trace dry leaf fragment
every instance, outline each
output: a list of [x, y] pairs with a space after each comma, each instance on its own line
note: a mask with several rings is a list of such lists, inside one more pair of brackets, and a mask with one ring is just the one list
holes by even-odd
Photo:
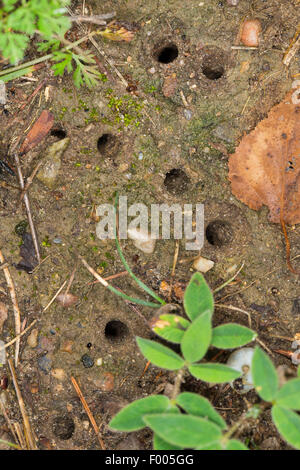
[[30, 130], [21, 146], [20, 151], [21, 155], [26, 153], [33, 148], [44, 139], [52, 127], [54, 122], [54, 116], [51, 112], [47, 110], [43, 110], [41, 114]]
[[134, 38], [134, 34], [135, 34], [133, 30], [130, 30], [130, 28], [136, 30], [136, 28], [124, 23], [124, 24], [123, 23], [114, 21], [107, 25], [107, 26], [105, 30], [99, 32], [100, 35], [104, 37], [113, 41], [121, 41], [130, 42]]
[[292, 103], [292, 96], [293, 92], [289, 92], [280, 104], [273, 107], [266, 118], [259, 123], [251, 133], [243, 137], [235, 153], [230, 156], [229, 163], [229, 177], [233, 194], [252, 209], [257, 210], [266, 205], [270, 209], [269, 218], [271, 222], [280, 223], [280, 215], [285, 223], [293, 225], [300, 222], [300, 105]]
[[62, 293], [58, 295], [56, 299], [63, 307], [68, 307], [73, 305], [78, 302], [78, 298], [77, 296], [70, 293]]

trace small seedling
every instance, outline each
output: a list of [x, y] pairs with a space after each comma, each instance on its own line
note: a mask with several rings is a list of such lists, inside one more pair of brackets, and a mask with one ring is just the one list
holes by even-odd
[[[0, 80], [6, 82], [34, 71], [37, 64], [50, 60], [53, 64], [54, 75], [62, 76], [66, 72], [72, 72], [75, 86], [79, 88], [82, 84], [92, 87], [99, 81], [107, 81], [107, 76], [97, 71], [95, 59], [90, 51], [79, 48], [79, 44], [83, 43], [96, 34], [106, 37], [108, 29], [94, 31], [72, 43], [65, 39], [65, 35], [71, 27], [71, 20], [66, 7], [70, 4], [70, 0], [3, 0], [0, 10], [0, 53], [13, 67], [0, 72]], [[48, 52], [48, 54], [17, 66], [19, 61], [23, 59], [34, 35], [38, 35], [37, 52]], [[113, 40], [132, 40], [124, 35], [124, 31], [117, 30], [108, 37]]]
[[235, 349], [255, 340], [257, 334], [249, 328], [233, 323], [212, 327], [212, 318], [214, 307], [213, 295], [201, 273], [195, 273], [187, 286], [184, 296], [184, 306], [186, 317], [172, 314], [159, 314], [153, 324], [153, 330], [157, 335], [171, 343], [180, 345], [181, 355], [176, 353], [172, 349], [154, 341], [137, 337], [137, 344], [144, 357], [154, 365], [177, 373], [171, 398], [161, 395], [154, 395], [135, 401], [124, 408], [110, 421], [110, 428], [126, 432], [137, 431], [148, 426], [153, 432], [153, 446], [155, 450], [195, 449], [200, 450], [247, 450], [247, 446], [233, 436], [242, 423], [251, 418], [257, 418], [260, 412], [267, 407], [271, 407], [272, 419], [283, 438], [291, 445], [300, 450], [300, 416], [295, 412], [300, 410], [300, 375], [298, 369], [298, 377], [289, 381], [280, 388], [276, 370], [268, 356], [259, 347], [255, 348], [252, 363], [252, 375], [256, 391], [263, 402], [250, 408], [236, 423], [229, 427], [207, 399], [198, 394], [187, 392], [180, 393], [180, 386], [184, 376], [189, 373], [196, 378], [205, 382], [218, 384], [231, 382], [240, 377], [242, 373], [223, 364], [203, 360], [210, 346], [221, 349]]

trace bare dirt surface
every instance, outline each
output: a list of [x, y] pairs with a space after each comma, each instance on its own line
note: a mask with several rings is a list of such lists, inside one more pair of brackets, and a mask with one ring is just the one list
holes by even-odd
[[[153, 393], [162, 393], [175, 376], [151, 365], [143, 375], [146, 362], [135, 343], [135, 336], [154, 337], [147, 323], [154, 313], [149, 309], [128, 305], [98, 284], [77, 258], [79, 253], [104, 277], [124, 271], [113, 240], [100, 240], [96, 237], [95, 207], [103, 203], [113, 203], [116, 192], [128, 198], [128, 203], [141, 202], [149, 206], [154, 203], [205, 203], [205, 242], [201, 254], [216, 263], [205, 276], [212, 290], [228, 280], [244, 261], [244, 267], [235, 281], [217, 294], [216, 301], [249, 312], [253, 328], [268, 348], [290, 351], [292, 338], [300, 329], [300, 300], [299, 277], [289, 271], [286, 264], [284, 239], [279, 225], [268, 222], [266, 207], [255, 213], [231, 195], [227, 164], [228, 158], [244, 134], [253, 129], [275, 104], [279, 103], [291, 87], [294, 75], [299, 73], [299, 52], [286, 68], [281, 61], [297, 28], [299, 4], [296, 0], [240, 1], [237, 7], [230, 7], [225, 0], [147, 2], [139, 0], [97, 2], [89, 0], [86, 5], [94, 15], [115, 10], [117, 19], [135, 27], [135, 38], [129, 44], [97, 40], [101, 48], [130, 85], [128, 90], [102, 56], [97, 54], [108, 79], [93, 89], [75, 89], [71, 77], [55, 78], [48, 64], [33, 75], [38, 81], [16, 80], [8, 84], [8, 103], [0, 108], [0, 158], [5, 160], [9, 143], [35, 121], [43, 109], [49, 109], [56, 116], [53, 130], [42, 143], [21, 160], [24, 175], [29, 176], [52, 143], [68, 136], [70, 142], [62, 156], [59, 172], [51, 188], [36, 178], [28, 191], [43, 260], [31, 275], [14, 267], [19, 261], [20, 236], [15, 233], [16, 225], [27, 218], [24, 207], [19, 203], [18, 179], [4, 170], [0, 176], [0, 245], [14, 281], [21, 312], [27, 326], [36, 318], [36, 330], [28, 344], [29, 332], [22, 338], [17, 376], [39, 449], [99, 449], [99, 443], [70, 380], [72, 375], [76, 378], [95, 418], [108, 449], [151, 449], [152, 437], [148, 430], [128, 435], [110, 431], [106, 423], [125, 404]], [[158, 240], [154, 253], [148, 255], [136, 249], [130, 240], [122, 242], [123, 253], [137, 276], [154, 290], [167, 298], [163, 286], [170, 283], [175, 247], [175, 240]], [[212, 386], [187, 376], [182, 389], [201, 393], [210, 400], [228, 423], [234, 423], [250, 404], [260, 401], [255, 392], [242, 395], [228, 386]], [[267, 409], [258, 419], [240, 430], [239, 438], [252, 449], [289, 449], [276, 432]], [[181, 304], [183, 291], [192, 274], [191, 262], [180, 262], [198, 254], [187, 250], [182, 239], [175, 274], [172, 302]], [[245, 17], [260, 19], [262, 27], [261, 40], [258, 50], [237, 49], [240, 25]], [[44, 309], [65, 280], [69, 278], [76, 265], [76, 273], [70, 290], [79, 300], [68, 308], [55, 301], [43, 314]], [[6, 343], [15, 336], [12, 306], [4, 276], [0, 270], [0, 300], [9, 306], [8, 318], [0, 338]], [[248, 315], [228, 308], [215, 308], [214, 324], [234, 322], [249, 326]], [[11, 379], [3, 392], [11, 420], [22, 421]], [[126, 275], [110, 282], [131, 296], [146, 297]], [[299, 225], [288, 228], [293, 257], [300, 253]], [[296, 376], [296, 368], [287, 356], [272, 353], [276, 366], [284, 365], [291, 376]], [[31, 104], [17, 112], [44, 78], [46, 82]], [[11, 438], [0, 411], [0, 432]], [[76, 24], [72, 30], [73, 40], [83, 34]], [[81, 11], [82, 1], [72, 4], [73, 11]], [[6, 366], [0, 369], [0, 377], [10, 376]], [[223, 352], [217, 361], [225, 361], [229, 353]], [[295, 258], [294, 267], [300, 270], [300, 258]], [[12, 358], [15, 350], [12, 346], [8, 352]], [[217, 350], [208, 352], [214, 358]]]

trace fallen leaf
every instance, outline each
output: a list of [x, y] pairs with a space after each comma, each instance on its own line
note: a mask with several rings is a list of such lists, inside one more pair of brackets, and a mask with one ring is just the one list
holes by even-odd
[[17, 265], [13, 265], [19, 270], [22, 270], [28, 273], [32, 273], [33, 269], [38, 265], [38, 261], [36, 255], [34, 244], [31, 233], [26, 232], [22, 234], [22, 239], [23, 241], [20, 247], [20, 255], [22, 259], [20, 261]]
[[33, 148], [44, 139], [52, 127], [54, 122], [54, 116], [51, 112], [47, 110], [43, 110], [41, 114], [30, 130], [21, 146], [20, 151], [21, 155], [26, 153]]
[[0, 302], [0, 334], [2, 331], [3, 325], [7, 318], [7, 315], [8, 309], [7, 305], [2, 302]]
[[293, 92], [289, 92], [280, 104], [273, 107], [266, 118], [260, 122], [250, 134], [244, 136], [236, 150], [229, 158], [229, 177], [233, 194], [252, 209], [258, 210], [265, 204], [269, 209], [269, 218], [271, 222], [280, 223], [280, 215], [285, 223], [293, 225], [300, 222], [300, 108], [299, 104], [293, 104], [292, 97]]
[[[129, 25], [126, 27], [119, 22], [114, 21], [107, 25], [106, 29], [102, 31], [99, 31], [99, 34], [104, 37], [113, 41], [119, 41], [131, 42], [134, 37], [134, 31], [128, 29]], [[134, 29], [136, 28], [131, 28]]]
[[62, 293], [57, 296], [57, 301], [62, 304], [63, 307], [68, 307], [78, 302], [78, 298], [77, 296], [70, 293]]

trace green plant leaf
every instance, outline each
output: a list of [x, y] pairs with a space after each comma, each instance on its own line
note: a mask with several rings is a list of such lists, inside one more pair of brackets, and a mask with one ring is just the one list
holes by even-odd
[[151, 326], [153, 331], [159, 336], [171, 342], [176, 343], [180, 343], [182, 339], [186, 329], [190, 324], [190, 322], [184, 318], [178, 315], [172, 314], [161, 314], [151, 322]]
[[157, 414], [147, 415], [143, 417], [145, 423], [159, 436], [165, 441], [178, 446], [194, 448], [196, 446], [209, 444], [220, 439], [222, 434], [220, 428], [216, 425], [202, 418], [188, 415], [179, 414], [179, 415], [162, 413], [164, 414]]
[[184, 366], [184, 360], [177, 354], [172, 350], [156, 342], [138, 337], [137, 338], [137, 343], [141, 351], [145, 358], [155, 365], [162, 368], [172, 370], [177, 370]]
[[272, 362], [266, 353], [258, 347], [256, 347], [253, 355], [251, 371], [252, 371], [252, 376], [256, 391], [261, 398], [266, 401], [271, 401], [275, 398], [278, 388], [278, 378], [276, 370]]
[[283, 407], [295, 410], [300, 410], [300, 378], [294, 378], [285, 383], [282, 387], [278, 392], [275, 398], [276, 404]]
[[286, 408], [276, 405], [272, 407], [272, 417], [275, 424], [278, 430], [284, 439], [291, 445], [300, 450], [300, 416], [295, 412]]
[[181, 343], [181, 350], [184, 357], [187, 361], [191, 362], [195, 362], [203, 358], [210, 344], [212, 334], [211, 317], [211, 312], [207, 311], [194, 320], [192, 324], [188, 328], [184, 334]]
[[62, 76], [66, 68], [69, 73], [73, 70], [72, 61], [72, 54], [73, 53], [69, 52], [64, 53], [59, 51], [57, 51], [53, 53], [53, 60], [57, 61], [58, 62], [51, 66], [54, 71], [54, 75], [58, 75]]
[[33, 12], [28, 8], [24, 7], [20, 7], [8, 15], [7, 20], [6, 26], [16, 31], [20, 31], [25, 33], [30, 34], [34, 33], [35, 29], [35, 20], [36, 18]]
[[9, 60], [12, 65], [23, 58], [25, 50], [26, 50], [29, 38], [22, 34], [9, 32], [5, 32], [0, 34], [0, 51], [2, 51], [3, 57]]
[[245, 345], [250, 342], [254, 340], [257, 335], [255, 332], [248, 328], [234, 323], [229, 323], [217, 327], [213, 329], [212, 336], [211, 344], [216, 347], [222, 349], [231, 349], [239, 347]]
[[300, 366], [298, 366], [297, 372], [297, 376], [300, 377]]
[[156, 450], [179, 450], [183, 449], [182, 447], [171, 444], [162, 439], [161, 437], [154, 433], [153, 440], [153, 449]]
[[231, 439], [233, 440], [229, 440], [225, 447], [225, 450], [249, 450], [243, 443], [235, 439]]
[[9, 73], [0, 77], [0, 80], [4, 82], [7, 82], [28, 74], [33, 72], [35, 67], [31, 66], [26, 68]]
[[213, 295], [204, 278], [200, 273], [195, 273], [192, 277], [185, 291], [184, 296], [184, 306], [186, 313], [191, 320], [195, 320], [198, 316], [207, 311], [208, 311], [212, 314], [213, 313], [214, 305]]
[[128, 432], [138, 430], [144, 428], [145, 424], [143, 420], [143, 415], [147, 414], [148, 415], [152, 413], [162, 413], [166, 411], [170, 403], [168, 397], [161, 395], [156, 395], [140, 399], [126, 406], [110, 421], [109, 426], [120, 431], [124, 431]]
[[221, 441], [216, 441], [218, 442], [211, 443], [207, 445], [199, 446], [196, 447], [195, 450], [223, 450], [223, 448], [220, 442]]
[[223, 383], [230, 382], [236, 379], [241, 376], [241, 372], [240, 372], [225, 365], [217, 363], [206, 363], [202, 364], [198, 364], [192, 365], [189, 368], [190, 373], [195, 377], [204, 381], [212, 383]]
[[223, 429], [227, 427], [226, 423], [223, 419], [217, 412], [211, 404], [207, 399], [201, 396], [194, 393], [188, 392], [183, 392], [177, 396], [176, 401], [178, 405], [182, 408], [188, 413], [192, 415], [201, 417], [206, 418]]

